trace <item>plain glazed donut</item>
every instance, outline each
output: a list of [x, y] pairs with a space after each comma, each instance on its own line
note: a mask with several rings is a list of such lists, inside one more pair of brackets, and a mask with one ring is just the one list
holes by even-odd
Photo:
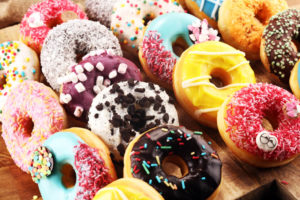
[[114, 4], [113, 13], [111, 17], [111, 29], [117, 37], [118, 37], [123, 49], [128, 51], [133, 54], [137, 55], [139, 46], [143, 38], [143, 30], [146, 25], [147, 20], [151, 20], [158, 16], [166, 13], [175, 12], [184, 12], [181, 6], [174, 0], [121, 0]]
[[77, 64], [77, 60], [80, 55], [85, 55], [92, 51], [100, 49], [112, 49], [115, 55], [122, 56], [122, 52], [118, 41], [116, 37], [104, 26], [97, 22], [86, 20], [72, 20], [57, 26], [51, 30], [45, 40], [41, 53], [41, 59], [42, 71], [52, 88], [57, 91], [59, 90], [60, 86], [58, 82], [58, 78], [66, 75], [69, 71], [69, 67]]
[[146, 74], [150, 77], [152, 81], [168, 89], [172, 89], [172, 78], [173, 68], [179, 58], [174, 51], [173, 44], [179, 43], [178, 40], [181, 40], [187, 44], [187, 47], [185, 45], [181, 45], [183, 49], [195, 44], [207, 41], [219, 41], [218, 32], [208, 26], [208, 24], [206, 20], [201, 21], [197, 18], [189, 14], [183, 13], [168, 13], [154, 19], [147, 27], [139, 52], [139, 58], [142, 66]]
[[[108, 148], [98, 137], [88, 130], [80, 128], [70, 128], [56, 133], [48, 138], [44, 143], [42, 148], [47, 149], [52, 155], [52, 168], [46, 175], [39, 179], [37, 181], [40, 192], [44, 200], [54, 199], [59, 200], [71, 199], [78, 200], [87, 199], [91, 200], [97, 192], [97, 191], [113, 181], [117, 179], [116, 173], [110, 157]], [[36, 167], [38, 170], [40, 165], [37, 161], [38, 166], [34, 167], [35, 163], [33, 159], [33, 166], [31, 167], [32, 173]], [[71, 176], [73, 170], [76, 175], [74, 184], [74, 177]], [[54, 191], [56, 195], [52, 195]], [[31, 174], [35, 177], [34, 173]]]
[[8, 41], [0, 44], [0, 119], [2, 114], [2, 110], [5, 105], [6, 99], [9, 94], [14, 87], [21, 83], [25, 80], [39, 80], [40, 74], [39, 59], [37, 55], [33, 50], [22, 43], [17, 41]]
[[178, 115], [174, 105], [173, 99], [161, 88], [153, 83], [149, 83], [133, 80], [116, 83], [102, 90], [93, 100], [89, 113], [89, 118], [88, 125], [92, 131], [104, 140], [109, 147], [116, 161], [122, 161], [128, 143], [140, 134], [149, 129], [162, 124], [171, 124], [178, 125]]
[[109, 50], [108, 51], [102, 50], [98, 50], [90, 53], [88, 55], [84, 56], [82, 61], [76, 65], [71, 68], [71, 73], [62, 79], [63, 82], [60, 94], [60, 102], [63, 104], [67, 111], [80, 120], [86, 122], [88, 121], [87, 116], [94, 97], [103, 89], [108, 86], [114, 83], [131, 79], [140, 80], [142, 79], [140, 71], [136, 65], [130, 61], [124, 58], [112, 54], [113, 52]]
[[201, 136], [202, 132], [197, 131], [193, 132], [183, 127], [165, 125], [150, 130], [141, 135], [131, 142], [126, 150], [124, 158], [124, 178], [130, 177], [138, 178], [148, 183], [158, 191], [165, 199], [180, 200], [188, 200], [195, 199], [200, 200], [209, 199], [213, 199], [216, 195], [221, 182], [221, 168], [222, 164], [217, 154]]
[[277, 13], [282, 11], [288, 8], [287, 2], [284, 0], [225, 0], [222, 5], [219, 12], [219, 16], [218, 27], [224, 41], [230, 45], [246, 53], [246, 58], [253, 60], [257, 60], [259, 59], [261, 39], [265, 26], [267, 25], [271, 17]]
[[[224, 141], [236, 156], [248, 163], [260, 167], [273, 167], [286, 164], [298, 156], [300, 152], [300, 117], [299, 113], [300, 103], [292, 94], [285, 90], [276, 86], [269, 84], [257, 83], [259, 84], [253, 84], [238, 91], [231, 97], [226, 100], [222, 106], [218, 114], [218, 129]], [[273, 126], [272, 130], [267, 130], [263, 125], [263, 119], [269, 120]]]
[[162, 196], [153, 188], [150, 185], [139, 179], [133, 178], [121, 178], [111, 183], [102, 189], [98, 191], [93, 200], [134, 200], [138, 199], [145, 200], [164, 200]]
[[[198, 121], [203, 124], [216, 128], [217, 126], [217, 112], [224, 101], [227, 97], [243, 87], [247, 86], [251, 83], [255, 83], [255, 78], [254, 73], [245, 57], [245, 54], [224, 43], [218, 42], [210, 41], [195, 45], [186, 50], [181, 56], [174, 69], [173, 78], [173, 90], [178, 101], [185, 110]], [[215, 80], [213, 79], [220, 80], [221, 83], [218, 87], [210, 81]]]
[[32, 154], [35, 149], [39, 146], [51, 135], [58, 131], [62, 130], [66, 125], [66, 116], [63, 109], [59, 103], [57, 95], [48, 87], [40, 83], [33, 81], [25, 81], [17, 87], [14, 88], [8, 96], [4, 108], [3, 106], [2, 125], [2, 136], [5, 142], [7, 148], [17, 166], [21, 168], [23, 171], [28, 172]]
[[289, 84], [290, 82], [290, 87], [294, 94], [299, 100], [300, 98], [300, 59], [295, 65], [291, 73], [290, 79]]
[[81, 19], [87, 19], [86, 15], [76, 4], [69, 0], [44, 0], [40, 2], [31, 6], [23, 18], [20, 26], [20, 30], [21, 40], [30, 47], [34, 49], [38, 53], [40, 53], [43, 43], [48, 33], [51, 29], [57, 25], [62, 23], [66, 20], [68, 20], [66, 17], [68, 12], [73, 14], [75, 16], [71, 16]]
[[294, 9], [289, 9], [285, 11], [280, 13], [272, 17], [268, 25], [265, 29], [262, 39], [260, 55], [261, 55], [261, 59], [266, 69], [270, 72], [278, 77], [282, 82], [288, 83], [290, 76], [291, 71], [296, 63], [300, 58], [300, 53], [293, 41], [300, 42], [300, 28], [299, 30], [300, 22], [300, 10]]

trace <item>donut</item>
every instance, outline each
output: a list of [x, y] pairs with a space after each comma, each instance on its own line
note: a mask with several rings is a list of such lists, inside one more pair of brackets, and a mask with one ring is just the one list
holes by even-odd
[[136, 65], [130, 61], [122, 57], [113, 55], [113, 52], [109, 50], [108, 51], [102, 50], [98, 50], [92, 52], [85, 56], [84, 56], [82, 61], [76, 65], [73, 66], [70, 74], [62, 78], [62, 82], [63, 82], [60, 95], [60, 102], [63, 104], [67, 111], [82, 121], [87, 122], [88, 112], [92, 103], [93, 98], [104, 88], [116, 82], [132, 79], [141, 80], [141, 75], [140, 71]]
[[41, 53], [41, 59], [42, 71], [52, 88], [58, 92], [60, 85], [57, 80], [57, 79], [66, 75], [69, 71], [69, 67], [76, 65], [79, 57], [87, 54], [92, 51], [99, 49], [111, 49], [117, 55], [122, 56], [122, 52], [118, 41], [116, 37], [104, 26], [97, 22], [86, 20], [72, 20], [57, 26], [50, 31], [49, 32], [45, 40]]
[[[292, 94], [285, 90], [274, 85], [262, 83], [253, 84], [238, 91], [231, 97], [226, 100], [222, 106], [218, 114], [218, 127], [220, 134], [224, 141], [234, 154], [244, 161], [252, 165], [259, 167], [273, 167], [286, 164], [298, 156], [300, 152], [300, 102]], [[271, 126], [267, 127], [262, 122], [268, 120]]]
[[99, 22], [107, 27], [110, 27], [111, 23], [111, 16], [113, 12], [113, 5], [118, 1], [116, 0], [108, 0], [110, 1], [104, 0], [86, 0], [85, 3], [85, 11], [87, 14], [90, 20], [96, 21], [100, 21]]
[[[211, 28], [209, 28], [206, 20], [201, 21], [197, 18], [189, 14], [183, 13], [168, 13], [155, 18], [147, 27], [139, 52], [139, 58], [142, 66], [145, 72], [150, 78], [154, 82], [168, 89], [172, 89], [172, 76], [173, 68], [179, 58], [173, 50], [173, 44], [176, 43], [184, 49], [186, 45], [190, 46], [194, 44], [212, 40], [218, 41], [220, 38], [217, 36], [218, 32]], [[179, 44], [179, 40], [181, 40], [181, 44]]]
[[299, 30], [300, 22], [300, 10], [294, 9], [289, 9], [280, 13], [279, 13], [270, 19], [270, 21], [265, 30], [262, 37], [261, 49], [260, 53], [262, 62], [267, 70], [278, 77], [282, 82], [288, 83], [290, 76], [291, 71], [297, 62], [300, 58], [300, 54], [296, 44], [293, 43], [294, 41], [300, 43], [300, 28]]
[[143, 199], [148, 200], [152, 199], [159, 200], [164, 200], [162, 196], [154, 189], [148, 184], [143, 181], [139, 179], [133, 178], [121, 178], [111, 183], [102, 189], [98, 191], [93, 200], [101, 200], [105, 199], [114, 200], [130, 200]]
[[113, 155], [113, 159], [117, 161], [122, 161], [125, 150], [129, 142], [143, 132], [149, 129], [162, 124], [171, 124], [178, 125], [178, 116], [174, 104], [173, 106], [174, 101], [164, 90], [157, 85], [150, 83], [143, 82], [131, 79], [131, 80], [116, 83], [102, 90], [93, 100], [89, 113], [88, 125], [92, 131], [105, 141]]
[[183, 0], [185, 1], [185, 5], [190, 13], [201, 19], [206, 19], [212, 27], [217, 28], [218, 25], [217, 24], [219, 16], [219, 10], [224, 0]]
[[51, 135], [58, 131], [62, 130], [67, 125], [65, 112], [59, 103], [57, 95], [48, 87], [35, 81], [27, 80], [13, 89], [8, 96], [4, 108], [3, 106], [2, 121], [2, 136], [5, 142], [7, 148], [12, 158], [18, 167], [20, 167], [23, 171], [28, 172], [28, 168], [30, 164], [32, 152], [46, 140]]
[[139, 45], [142, 41], [143, 35], [143, 30], [149, 20], [151, 20], [158, 16], [166, 13], [175, 12], [184, 12], [183, 8], [174, 0], [120, 0], [114, 4], [113, 9], [113, 13], [111, 17], [111, 29], [118, 38], [121, 44], [123, 49], [137, 56]]
[[57, 25], [69, 20], [69, 16], [70, 18], [88, 19], [86, 15], [76, 4], [69, 0], [44, 0], [31, 6], [26, 13], [23, 18], [20, 25], [20, 37], [22, 41], [30, 47], [34, 49], [38, 53], [40, 53], [43, 43], [48, 33], [51, 29]]
[[221, 182], [221, 170], [222, 164], [217, 153], [211, 147], [201, 136], [202, 132], [197, 131], [193, 132], [183, 127], [178, 127], [170, 125], [164, 125], [147, 131], [132, 141], [126, 150], [124, 158], [124, 177], [128, 178], [132, 177], [140, 179], [148, 183], [153, 187], [166, 199], [178, 200], [203, 199], [212, 199], [216, 196]]
[[183, 53], [175, 66], [173, 76], [173, 88], [176, 98], [183, 108], [200, 123], [215, 128], [217, 127], [217, 112], [227, 96], [244, 87], [256, 82], [254, 73], [245, 57], [245, 54], [222, 42], [209, 41], [192, 46]]
[[[108, 148], [98, 137], [88, 130], [80, 128], [72, 128], [58, 132], [48, 138], [38, 150], [34, 152], [31, 166], [30, 167], [31, 173], [33, 178], [38, 185], [41, 195], [43, 199], [53, 199], [53, 192], [55, 192], [55, 199], [59, 200], [72, 199], [77, 200], [88, 199], [92, 199], [99, 189], [104, 187], [113, 181], [117, 179], [116, 173], [109, 154]], [[41, 169], [40, 177], [36, 176], [36, 173]]]
[[1, 121], [2, 110], [5, 104], [7, 97], [14, 87], [21, 83], [25, 80], [38, 80], [40, 75], [39, 60], [38, 56], [33, 50], [22, 43], [17, 41], [8, 41], [0, 44], [0, 119]]
[[246, 53], [247, 58], [253, 60], [258, 60], [260, 57], [260, 49], [261, 39], [264, 29], [269, 22], [270, 18], [277, 13], [282, 11], [288, 8], [287, 2], [283, 0], [226, 0], [220, 8], [219, 15], [218, 27], [224, 41], [228, 44]]
[[289, 84], [290, 82], [290, 87], [294, 94], [299, 100], [300, 98], [300, 59], [295, 65], [291, 73], [290, 79]]

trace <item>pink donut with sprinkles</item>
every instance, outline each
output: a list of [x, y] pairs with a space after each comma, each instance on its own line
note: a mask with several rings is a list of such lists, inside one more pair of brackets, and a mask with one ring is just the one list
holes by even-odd
[[35, 81], [29, 81], [24, 81], [24, 82], [17, 87], [14, 88], [8, 96], [5, 107], [3, 109], [2, 120], [2, 136], [5, 142], [7, 148], [17, 166], [21, 168], [23, 171], [28, 172], [32, 156], [33, 151], [39, 146], [51, 135], [63, 129], [66, 125], [66, 116], [63, 109], [59, 103], [57, 95], [48, 87]]
[[80, 9], [78, 5], [74, 4], [71, 0], [45, 0], [31, 6], [23, 18], [20, 26], [20, 30], [21, 40], [30, 47], [34, 49], [38, 53], [40, 52], [44, 41], [49, 31], [55, 26], [71, 19], [77, 18], [82, 19], [87, 19], [86, 14]]
[[277, 86], [262, 83], [253, 84], [238, 91], [224, 103], [218, 114], [218, 129], [223, 139], [230, 149], [241, 159], [255, 166], [262, 167], [271, 167], [283, 165], [289, 162], [298, 156], [300, 152], [300, 102], [289, 92]]

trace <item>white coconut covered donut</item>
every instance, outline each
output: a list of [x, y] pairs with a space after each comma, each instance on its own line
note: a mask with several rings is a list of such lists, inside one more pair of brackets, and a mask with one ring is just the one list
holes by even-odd
[[97, 49], [112, 49], [113, 53], [116, 55], [122, 56], [122, 52], [118, 41], [116, 37], [104, 26], [97, 22], [86, 20], [72, 20], [57, 26], [51, 30], [49, 32], [44, 42], [43, 47], [41, 53], [41, 59], [42, 71], [52, 88], [58, 91], [60, 87], [61, 83], [58, 82], [58, 78], [63, 77], [69, 72], [69, 67], [76, 65], [79, 57]]
[[100, 92], [94, 99], [90, 108], [88, 124], [92, 131], [103, 139], [109, 147], [114, 156], [115, 160], [120, 161], [125, 153], [125, 150], [129, 142], [142, 133], [150, 129], [163, 124], [171, 124], [178, 125], [178, 115], [174, 105], [173, 104], [173, 99], [160, 87], [152, 83], [148, 83], [134, 80], [130, 80], [111, 85]]
[[120, 0], [114, 4], [113, 11], [111, 18], [111, 29], [117, 37], [118, 37], [123, 48], [128, 51], [137, 55], [138, 50], [138, 46], [141, 42], [143, 38], [143, 30], [146, 24], [147, 20], [151, 20], [158, 16], [166, 13], [175, 12], [184, 12], [183, 8], [179, 4], [177, 1], [171, 0]]
[[0, 44], [0, 122], [1, 120], [2, 110], [8, 95], [12, 90], [16, 86], [21, 83], [25, 80], [38, 80], [40, 75], [39, 60], [37, 54], [33, 50], [22, 43], [17, 41], [8, 41]]

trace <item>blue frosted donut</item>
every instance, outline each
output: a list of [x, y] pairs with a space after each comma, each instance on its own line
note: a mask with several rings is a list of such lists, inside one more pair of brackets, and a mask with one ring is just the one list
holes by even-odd
[[139, 53], [139, 57], [146, 74], [155, 82], [165, 87], [169, 88], [172, 84], [172, 72], [178, 58], [179, 58], [173, 50], [173, 44], [181, 46], [184, 49], [196, 43], [213, 40], [218, 41], [219, 39], [217, 31], [209, 27], [207, 20], [200, 21], [198, 18], [186, 13], [169, 13], [160, 16], [154, 19], [147, 28], [144, 37]]

